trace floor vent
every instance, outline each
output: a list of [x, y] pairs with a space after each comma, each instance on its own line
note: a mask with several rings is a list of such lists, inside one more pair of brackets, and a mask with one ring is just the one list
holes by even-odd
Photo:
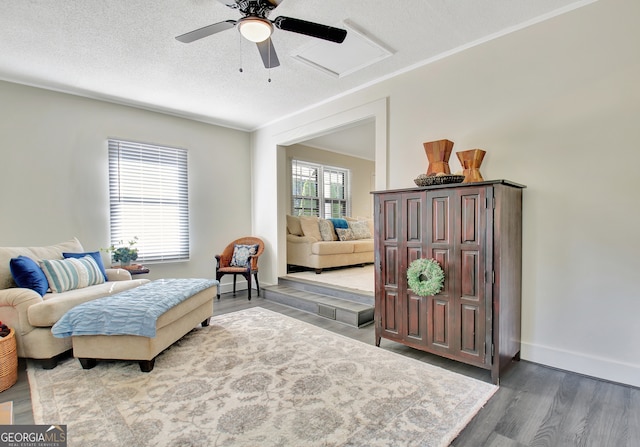
[[318, 315], [331, 319], [335, 320], [336, 318], [336, 309], [335, 307], [327, 306], [322, 304], [318, 304]]

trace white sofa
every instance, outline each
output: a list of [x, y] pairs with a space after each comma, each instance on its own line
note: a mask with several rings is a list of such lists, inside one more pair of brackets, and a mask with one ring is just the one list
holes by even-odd
[[373, 226], [370, 219], [346, 218], [351, 230], [356, 228], [355, 222], [365, 223], [368, 231], [353, 240], [340, 240], [336, 233], [332, 234], [330, 230], [320, 231], [321, 219], [316, 217], [294, 216], [287, 215], [287, 266], [290, 271], [294, 265], [312, 269], [319, 275], [323, 269], [329, 268], [374, 263], [374, 253]]
[[58, 293], [49, 292], [42, 296], [34, 290], [16, 287], [10, 268], [10, 260], [21, 255], [28, 257], [37, 262], [41, 260], [56, 260], [63, 259], [62, 253], [81, 253], [85, 252], [79, 241], [75, 238], [69, 241], [50, 246], [38, 247], [0, 247], [0, 321], [15, 330], [18, 357], [39, 359], [43, 367], [48, 369], [56, 366], [58, 355], [72, 349], [72, 338], [57, 338], [52, 335], [51, 328], [63, 314], [78, 304], [123, 291], [147, 283], [148, 279], [133, 279], [128, 271], [121, 269], [105, 269], [108, 280], [104, 283]]

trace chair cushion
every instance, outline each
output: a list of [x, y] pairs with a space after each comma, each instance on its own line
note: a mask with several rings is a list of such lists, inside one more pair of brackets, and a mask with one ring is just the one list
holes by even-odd
[[10, 270], [15, 282], [18, 287], [31, 289], [43, 296], [45, 295], [49, 286], [48, 281], [44, 272], [34, 260], [26, 256], [21, 255], [16, 258], [12, 258], [10, 261]]
[[236, 267], [242, 267], [246, 268], [249, 267], [249, 258], [257, 253], [259, 246], [258, 244], [252, 245], [247, 245], [235, 244], [232, 259], [229, 266]]
[[[247, 271], [247, 267], [223, 267], [218, 269], [218, 272], [227, 273], [246, 273]], [[258, 270], [253, 270], [256, 271]]]
[[354, 253], [369, 252], [373, 252], [374, 250], [374, 240], [372, 239], [363, 239], [359, 240], [353, 241]]
[[311, 250], [312, 254], [317, 255], [330, 255], [345, 254], [349, 254], [353, 253], [354, 249], [354, 243], [352, 242], [330, 241], [332, 242], [326, 241], [328, 242], [316, 242], [311, 245]]

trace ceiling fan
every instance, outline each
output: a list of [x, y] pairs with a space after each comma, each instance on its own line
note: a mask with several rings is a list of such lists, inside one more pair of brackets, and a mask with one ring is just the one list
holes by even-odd
[[270, 37], [275, 27], [279, 29], [338, 43], [342, 43], [346, 37], [347, 30], [289, 17], [280, 16], [271, 21], [268, 17], [271, 11], [285, 0], [217, 0], [233, 9], [238, 9], [244, 16], [238, 20], [227, 20], [203, 27], [176, 37], [179, 42], [189, 43], [231, 28], [237, 25], [241, 34], [247, 39], [256, 43], [263, 62], [266, 68], [272, 68], [280, 65], [278, 58]]

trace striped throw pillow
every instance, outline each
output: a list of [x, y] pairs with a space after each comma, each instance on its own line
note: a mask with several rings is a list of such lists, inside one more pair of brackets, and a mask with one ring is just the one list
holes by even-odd
[[105, 282], [104, 277], [99, 267], [95, 261], [91, 256], [87, 256], [78, 259], [74, 258], [70, 258], [59, 260], [41, 260], [40, 265], [46, 276], [52, 292], [59, 293], [70, 290], [82, 288]]

